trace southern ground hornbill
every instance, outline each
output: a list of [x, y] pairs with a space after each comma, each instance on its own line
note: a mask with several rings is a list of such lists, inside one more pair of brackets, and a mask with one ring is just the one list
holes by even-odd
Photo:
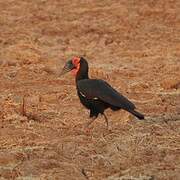
[[128, 111], [139, 119], [144, 119], [144, 115], [143, 115], [135, 110], [135, 105], [125, 97], [118, 92], [113, 88], [105, 81], [100, 79], [90, 79], [88, 75], [88, 64], [86, 60], [82, 57], [75, 57], [68, 61], [67, 61], [61, 73], [61, 75], [62, 75], [70, 71], [74, 74], [76, 79], [76, 83], [77, 93], [79, 97], [81, 102], [86, 108], [90, 110], [90, 117], [93, 119], [89, 122], [88, 122], [87, 126], [91, 124], [98, 116], [99, 114], [103, 115], [106, 121], [107, 126], [108, 128], [108, 120], [104, 112], [105, 109], [110, 108], [115, 111], [121, 109]]

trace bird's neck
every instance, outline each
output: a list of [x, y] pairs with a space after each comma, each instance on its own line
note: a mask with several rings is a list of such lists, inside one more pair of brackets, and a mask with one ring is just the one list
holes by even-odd
[[77, 73], [76, 78], [76, 82], [80, 80], [87, 79], [89, 79], [88, 72], [89, 71], [85, 72], [81, 72], [81, 71]]
[[83, 58], [81, 58], [80, 67], [76, 75], [76, 82], [80, 80], [87, 79], [89, 79], [88, 73], [89, 69], [87, 61]]

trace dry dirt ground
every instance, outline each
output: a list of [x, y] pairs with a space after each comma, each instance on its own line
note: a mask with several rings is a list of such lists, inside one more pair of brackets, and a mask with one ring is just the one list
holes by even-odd
[[[0, 136], [0, 179], [35, 179], [79, 180], [87, 179], [98, 180], [102, 179], [113, 180], [146, 180], [161, 179], [178, 180], [180, 176], [180, 0], [68, 0], [38, 0], [34, 1], [28, 0], [0, 0]], [[88, 120], [88, 112], [79, 102], [76, 92], [74, 78], [70, 73], [60, 78], [58, 75], [66, 60], [75, 55], [83, 56], [89, 60], [90, 76], [101, 78], [108, 81], [112, 86], [132, 100], [137, 106], [139, 111], [146, 115], [146, 120], [139, 121], [124, 111], [113, 112], [108, 109], [106, 113], [109, 119], [111, 131], [107, 131], [103, 117], [99, 117], [91, 127], [91, 132], [87, 134], [84, 130], [84, 125]]]

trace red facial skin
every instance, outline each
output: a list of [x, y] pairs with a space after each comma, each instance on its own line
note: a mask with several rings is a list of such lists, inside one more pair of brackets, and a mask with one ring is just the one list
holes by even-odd
[[76, 68], [71, 71], [74, 76], [76, 76], [77, 72], [79, 71], [80, 65], [80, 58], [78, 57], [74, 57], [72, 60], [72, 62]]

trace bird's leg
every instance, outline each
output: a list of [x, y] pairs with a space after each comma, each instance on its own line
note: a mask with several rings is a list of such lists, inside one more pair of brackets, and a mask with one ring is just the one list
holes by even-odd
[[109, 125], [107, 116], [103, 113], [102, 115], [104, 116], [106, 122], [107, 128], [108, 129], [109, 129]]
[[90, 124], [92, 124], [94, 122], [98, 115], [99, 114], [93, 111], [94, 110], [90, 110], [90, 116], [88, 116], [92, 119], [86, 124], [86, 128], [88, 128]]
[[97, 116], [94, 116], [90, 118], [92, 119], [85, 124], [85, 133], [88, 134], [89, 134], [91, 129], [88, 127], [95, 121], [96, 117]]
[[97, 117], [95, 116], [93, 116], [91, 120], [86, 124], [86, 128], [88, 128], [90, 124], [92, 124], [95, 120]]

